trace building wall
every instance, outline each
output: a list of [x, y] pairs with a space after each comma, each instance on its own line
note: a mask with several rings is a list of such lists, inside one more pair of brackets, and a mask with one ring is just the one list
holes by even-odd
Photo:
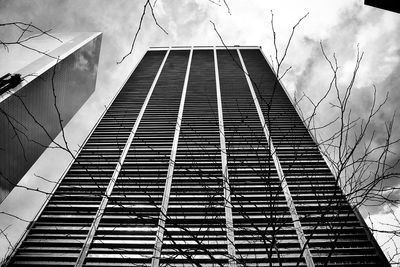
[[244, 49], [193, 49], [148, 51], [93, 132], [76, 160], [19, 247], [11, 261], [11, 266], [48, 264], [54, 266], [301, 266], [388, 266], [387, 262], [347, 202], [298, 115], [258, 48]]
[[367, 5], [377, 8], [394, 12], [399, 13], [400, 13], [400, 8], [394, 2], [386, 0], [368, 0], [364, 0], [364, 4]]
[[[61, 130], [95, 90], [98, 63], [101, 41], [101, 36], [97, 36], [76, 51], [61, 60], [27, 84], [5, 99], [0, 104], [0, 202], [4, 199], [48, 146], [58, 146], [51, 143]], [[62, 121], [60, 125], [58, 111]], [[36, 75], [34, 71], [31, 75]]]

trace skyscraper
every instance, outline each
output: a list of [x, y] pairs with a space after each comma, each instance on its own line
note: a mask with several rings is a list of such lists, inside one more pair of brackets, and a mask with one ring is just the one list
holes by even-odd
[[360, 217], [351, 208], [294, 107], [266, 61], [259, 47], [181, 47], [177, 48], [151, 48], [144, 56], [87, 140], [75, 161], [34, 223], [30, 227], [10, 260], [10, 266], [34, 265], [69, 266], [388, 266], [387, 261]]
[[0, 203], [15, 186], [57, 135], [95, 90], [98, 62], [101, 43], [101, 33], [78, 33], [72, 39], [18, 71], [13, 77], [20, 76], [25, 77], [23, 81], [14, 83], [15, 86], [0, 86], [0, 109]]
[[391, 1], [385, 0], [379, 0], [381, 1], [375, 0], [364, 0], [364, 4], [367, 5], [385, 10], [391, 11], [393, 12], [400, 13], [400, 8]]

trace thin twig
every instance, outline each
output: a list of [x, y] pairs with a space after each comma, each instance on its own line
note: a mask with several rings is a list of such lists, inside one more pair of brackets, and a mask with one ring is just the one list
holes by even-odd
[[[132, 40], [130, 51], [126, 54], [124, 55], [120, 61], [117, 61], [117, 64], [121, 64], [127, 57], [133, 53], [134, 47], [136, 43], [138, 35], [141, 30], [144, 18], [146, 13], [147, 7], [151, 8], [150, 9], [153, 20], [158, 27], [167, 35], [168, 35], [168, 33], [158, 22], [156, 17], [154, 13], [153, 5], [151, 4], [150, 0], [147, 0], [145, 3], [144, 7], [143, 5], [143, 10], [140, 18], [139, 25], [135, 33], [133, 41]], [[154, 7], [156, 3], [155, 1], [154, 5]]]

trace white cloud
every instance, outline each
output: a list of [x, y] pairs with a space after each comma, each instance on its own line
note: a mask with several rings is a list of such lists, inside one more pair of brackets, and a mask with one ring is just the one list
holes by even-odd
[[374, 236], [379, 244], [380, 244], [383, 251], [388, 257], [390, 259], [394, 262], [400, 263], [400, 255], [396, 249], [400, 249], [400, 237], [398, 234], [396, 235], [392, 234], [397, 231], [398, 233], [400, 230], [400, 209], [393, 209], [385, 204], [384, 210], [385, 208], [386, 213], [381, 213], [368, 216], [366, 222], [371, 229], [372, 227], [375, 231], [373, 232]]

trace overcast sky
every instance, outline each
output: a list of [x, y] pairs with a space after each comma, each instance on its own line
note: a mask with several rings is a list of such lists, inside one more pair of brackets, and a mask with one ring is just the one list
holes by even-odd
[[[155, 24], [150, 16], [150, 10], [147, 10], [134, 52], [121, 64], [116, 64], [129, 50], [143, 10], [144, 0], [93, 1], [22, 0], [10, 1], [0, 0], [0, 23], [14, 21], [30, 22], [46, 30], [50, 29], [65, 41], [72, 37], [70, 32], [93, 31], [103, 32], [103, 38], [98, 73], [96, 92], [66, 128], [72, 142], [80, 142], [88, 133], [93, 125], [122, 84], [148, 46], [196, 45], [222, 45], [209, 20], [214, 22], [227, 45], [260, 45], [268, 57], [274, 54], [270, 21], [273, 9], [279, 49], [283, 49], [292, 28], [299, 18], [309, 12], [308, 16], [297, 29], [284, 66], [292, 66], [292, 70], [284, 77], [283, 82], [290, 94], [300, 96], [305, 93], [315, 100], [326, 90], [332, 75], [320, 49], [320, 41], [324, 44], [328, 55], [336, 54], [340, 68], [340, 87], [348, 84], [354, 66], [357, 46], [365, 53], [353, 91], [352, 109], [356, 116], [365, 114], [370, 107], [372, 96], [372, 85], [376, 85], [378, 98], [382, 100], [388, 91], [391, 97], [379, 117], [379, 121], [374, 122], [377, 139], [385, 134], [383, 121], [390, 119], [399, 106], [400, 100], [400, 14], [381, 10], [363, 5], [363, 1], [358, 0], [326, 1], [317, 0], [297, 1], [272, 1], [226, 0], [230, 9], [230, 14], [223, 1], [193, 0], [158, 0], [154, 11], [160, 24], [169, 32], [167, 36]], [[0, 49], [0, 75], [4, 72], [13, 71], [38, 56], [10, 46], [10, 53]], [[390, 220], [384, 207], [370, 210], [378, 220]], [[50, 175], [48, 162], [37, 163], [35, 174]], [[10, 29], [0, 28], [0, 39], [11, 38], [16, 34]], [[58, 45], [54, 40], [44, 40], [40, 45], [49, 49]], [[331, 111], [327, 105], [321, 112], [321, 118], [330, 117]], [[393, 131], [400, 133], [399, 120]], [[390, 185], [398, 185], [398, 180], [390, 182]], [[399, 152], [400, 148], [395, 146], [393, 153]], [[400, 197], [398, 191], [393, 197]], [[305, 106], [305, 112], [310, 108]], [[399, 158], [393, 154], [393, 159]]]

